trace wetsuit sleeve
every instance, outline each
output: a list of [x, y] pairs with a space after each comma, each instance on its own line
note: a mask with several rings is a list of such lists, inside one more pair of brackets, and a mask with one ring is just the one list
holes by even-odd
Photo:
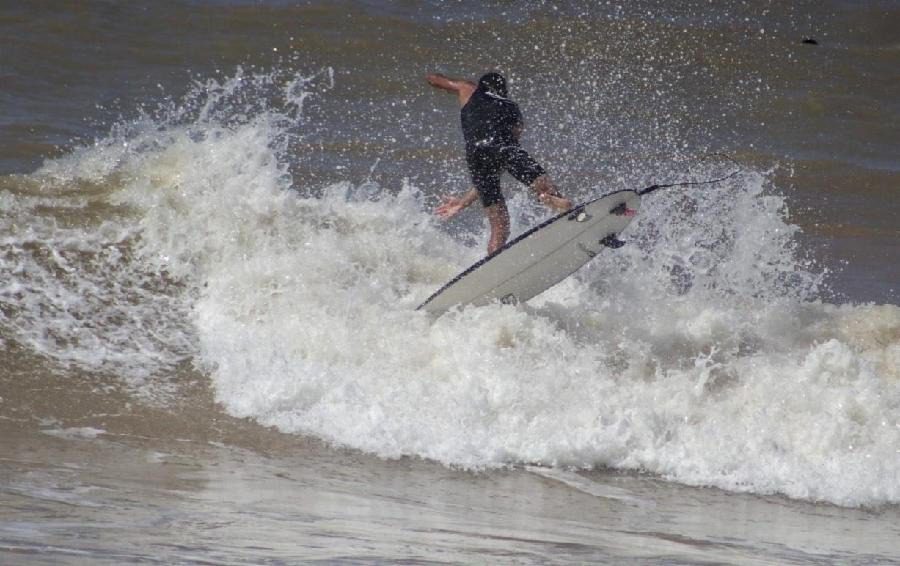
[[509, 125], [513, 130], [520, 128], [523, 124], [523, 120], [522, 115], [517, 104], [513, 103], [510, 110]]
[[522, 115], [517, 104], [511, 103], [505, 106], [504, 104], [502, 129], [505, 133], [505, 136], [508, 136], [507, 143], [518, 143], [516, 132], [522, 127]]

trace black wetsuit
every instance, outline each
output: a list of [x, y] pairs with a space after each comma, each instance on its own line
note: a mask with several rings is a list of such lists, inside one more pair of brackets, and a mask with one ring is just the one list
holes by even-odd
[[500, 188], [500, 176], [504, 170], [527, 186], [544, 173], [544, 169], [519, 146], [514, 130], [522, 125], [522, 117], [517, 105], [509, 99], [494, 94], [479, 86], [461, 110], [461, 123], [466, 145], [466, 157], [472, 180], [483, 205], [487, 207], [502, 201], [503, 197]]

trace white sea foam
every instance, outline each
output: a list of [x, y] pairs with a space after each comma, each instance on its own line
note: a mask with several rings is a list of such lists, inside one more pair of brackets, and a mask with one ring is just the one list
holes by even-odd
[[[625, 237], [631, 245], [602, 254], [586, 268], [528, 305], [458, 309], [436, 319], [415, 310], [416, 304], [483, 253], [440, 230], [425, 210], [420, 192], [410, 182], [381, 187], [337, 183], [324, 188], [322, 198], [307, 198], [307, 187], [294, 187], [279, 150], [284, 125], [264, 110], [257, 117], [227, 126], [211, 118], [144, 131], [143, 149], [117, 156], [116, 174], [123, 179], [107, 201], [131, 209], [138, 240], [131, 245], [132, 263], [148, 274], [160, 269], [181, 286], [168, 312], [184, 315], [193, 326], [197, 364], [209, 372], [218, 400], [227, 411], [291, 433], [306, 434], [387, 457], [416, 456], [470, 468], [525, 464], [646, 470], [684, 483], [854, 505], [900, 502], [900, 310], [895, 306], [833, 306], [816, 299], [821, 277], [796, 251], [795, 228], [785, 222], [785, 202], [768, 188], [765, 174], [748, 172], [721, 187], [650, 195]], [[117, 240], [93, 226], [75, 237]], [[140, 360], [145, 351], [115, 347], [115, 354]], [[532, 215], [522, 200], [513, 200], [515, 215]], [[119, 286], [132, 280], [108, 273], [105, 280]], [[154, 349], [160, 355], [183, 350]]]
[[[547, 294], [538, 305], [522, 308], [503, 306], [461, 310], [433, 320], [411, 309], [472, 257], [472, 250], [459, 248], [425, 221], [417, 226], [408, 219], [425, 217], [410, 192], [365, 203], [346, 202], [334, 186], [329, 197], [284, 208], [265, 245], [213, 276], [196, 310], [204, 358], [210, 365], [219, 400], [234, 414], [387, 456], [418, 455], [472, 468], [522, 462], [591, 467], [599, 465], [649, 470], [683, 482], [849, 503], [898, 500], [898, 387], [893, 364], [900, 313], [896, 307], [834, 307], [796, 298], [794, 288], [780, 289], [784, 248], [767, 248], [776, 237], [762, 237], [756, 247], [774, 255], [737, 272], [710, 273], [729, 260], [729, 246], [723, 246], [721, 262], [688, 271], [694, 283], [673, 282], [667, 260], [674, 254], [665, 237], [620, 257], [610, 254], [584, 274]], [[880, 327], [868, 341], [848, 331], [848, 321], [862, 318]]]
[[72, 427], [68, 428], [45, 429], [41, 431], [46, 435], [54, 436], [65, 439], [95, 439], [107, 432], [105, 430], [92, 427]]
[[187, 320], [190, 305], [181, 294], [165, 292], [166, 282], [140, 264], [128, 260], [132, 243], [140, 235], [128, 217], [120, 215], [102, 220], [83, 211], [88, 205], [84, 196], [68, 196], [65, 182], [45, 185], [39, 198], [16, 195], [15, 206], [5, 209], [0, 220], [0, 246], [3, 252], [0, 315], [4, 335], [26, 345], [36, 354], [51, 358], [64, 367], [78, 367], [96, 371], [124, 372], [138, 389], [149, 376], [170, 368], [194, 351], [193, 331]]

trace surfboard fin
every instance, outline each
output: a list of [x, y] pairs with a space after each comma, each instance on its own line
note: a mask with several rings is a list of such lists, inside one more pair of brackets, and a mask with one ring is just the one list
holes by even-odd
[[602, 245], [608, 247], [612, 249], [616, 249], [620, 248], [626, 244], [626, 242], [618, 239], [615, 234], [610, 234], [598, 242]]

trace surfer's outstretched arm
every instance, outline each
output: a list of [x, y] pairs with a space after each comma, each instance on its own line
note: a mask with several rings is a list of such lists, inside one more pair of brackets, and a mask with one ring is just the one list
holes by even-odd
[[448, 220], [473, 203], [478, 199], [478, 194], [474, 188], [460, 197], [454, 195], [442, 196], [442, 204], [435, 209], [435, 214], [444, 220]]
[[426, 74], [426, 81], [433, 87], [457, 94], [460, 105], [464, 106], [478, 86], [471, 81], [447, 77], [439, 73]]

